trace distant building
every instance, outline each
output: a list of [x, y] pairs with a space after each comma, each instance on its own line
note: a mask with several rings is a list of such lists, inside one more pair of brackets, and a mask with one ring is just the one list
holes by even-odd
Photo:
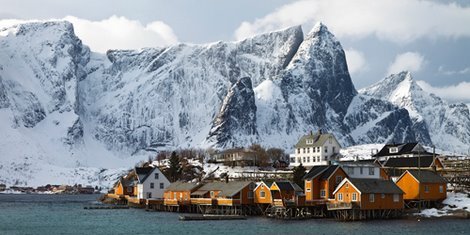
[[390, 158], [404, 157], [433, 156], [433, 154], [428, 152], [418, 143], [403, 143], [399, 144], [388, 144], [384, 146], [381, 150], [374, 155], [372, 156], [374, 157], [378, 160], [382, 162], [387, 160]]
[[295, 151], [293, 157], [291, 154], [290, 162], [290, 166], [298, 166], [301, 164], [308, 168], [319, 165], [328, 165], [331, 161], [336, 159], [339, 154], [341, 147], [339, 143], [333, 134], [319, 132], [315, 133], [316, 134], [311, 133], [307, 135], [302, 136], [301, 138], [295, 146]]
[[419, 171], [417, 170], [408, 170], [399, 177], [396, 183], [401, 189], [405, 193], [404, 200], [407, 201], [413, 201], [422, 200], [432, 202], [436, 201], [440, 202], [446, 198], [446, 191], [447, 181], [442, 177], [434, 171], [424, 170]]
[[322, 166], [314, 166], [304, 177], [304, 186], [306, 198], [306, 201], [317, 204], [324, 204], [329, 199], [333, 199], [333, 192], [343, 179], [347, 178], [348, 176], [341, 166], [337, 165], [326, 165]]
[[382, 163], [382, 167], [393, 180], [396, 180], [400, 176], [407, 170], [421, 169], [426, 170], [433, 170], [440, 171], [445, 168], [439, 157], [435, 157], [428, 155], [427, 156], [413, 157], [394, 157], [389, 159]]
[[136, 179], [137, 191], [137, 198], [139, 199], [162, 198], [165, 190], [170, 184], [169, 180], [165, 176], [158, 167], [136, 167], [134, 170], [137, 177]]
[[334, 199], [329, 207], [333, 208], [338, 205], [343, 207], [348, 206], [350, 209], [355, 208], [362, 210], [379, 210], [402, 209], [404, 208], [403, 191], [391, 181], [378, 179], [363, 179], [345, 178], [340, 184], [333, 193], [334, 195]]
[[219, 152], [215, 154], [211, 157], [210, 161], [216, 163], [222, 163], [226, 165], [233, 166], [253, 166], [257, 164], [256, 153], [252, 150], [244, 148], [232, 148], [234, 149], [229, 149]]
[[359, 178], [382, 179], [389, 179], [388, 175], [381, 165], [374, 159], [369, 160], [365, 160], [345, 161], [340, 161], [333, 163], [340, 165], [344, 170], [350, 178]]

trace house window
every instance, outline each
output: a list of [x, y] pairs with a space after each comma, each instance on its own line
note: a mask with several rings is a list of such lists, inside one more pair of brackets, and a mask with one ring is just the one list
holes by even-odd
[[395, 202], [399, 202], [399, 194], [393, 194], [393, 201]]
[[316, 152], [316, 148], [314, 146], [312, 149], [313, 154], [314, 153]]
[[313, 144], [313, 139], [307, 139], [306, 142], [306, 144]]
[[305, 164], [306, 160], [306, 157], [303, 157], [303, 161]]
[[429, 193], [429, 186], [427, 185], [424, 186], [424, 191], [425, 193]]
[[343, 201], [343, 197], [342, 193], [339, 193], [338, 196], [338, 201]]
[[210, 191], [210, 196], [213, 197], [214, 197], [215, 193], [214, 195], [214, 191]]
[[384, 199], [385, 198], [385, 194], [381, 194], [381, 198]]
[[329, 152], [328, 151], [328, 146], [323, 147], [325, 148], [325, 153]]
[[311, 188], [306, 188], [306, 192], [311, 192]]
[[313, 163], [314, 162], [316, 162], [316, 157], [314, 155], [312, 158]]
[[443, 185], [440, 185], [439, 188], [439, 192], [441, 193], [445, 192], [444, 191]]
[[300, 148], [298, 148], [297, 151], [298, 154], [300, 154]]
[[164, 183], [160, 183], [160, 189], [164, 189]]
[[152, 193], [151, 192], [147, 192], [147, 198], [152, 198]]
[[307, 157], [307, 162], [310, 162], [310, 157]]
[[390, 153], [398, 153], [398, 148], [396, 147], [391, 147], [389, 150]]
[[369, 194], [369, 200], [370, 202], [374, 202], [375, 200], [375, 195], [373, 194]]
[[[320, 189], [320, 198], [325, 198], [326, 196], [326, 192], [323, 188], [321, 191]], [[342, 198], [342, 195], [341, 196]]]
[[260, 196], [261, 198], [265, 198], [266, 193], [265, 192], [264, 190], [260, 192]]
[[354, 173], [354, 168], [353, 167], [349, 167], [348, 170], [348, 174], [353, 175]]
[[150, 183], [150, 188], [153, 189], [154, 187], [154, 183]]
[[336, 182], [337, 184], [341, 182], [342, 178], [342, 176], [336, 176]]
[[248, 199], [252, 199], [253, 197], [253, 191], [249, 191], [248, 194]]
[[360, 173], [362, 176], [363, 172], [363, 167], [360, 167]]
[[291, 157], [291, 160], [289, 160], [293, 163], [295, 163], [295, 157]]
[[255, 186], [255, 184], [249, 184], [249, 190], [254, 190]]
[[317, 152], [320, 152], [320, 147], [317, 147]]
[[352, 201], [357, 201], [357, 193], [352, 193]]
[[159, 173], [155, 173], [154, 175], [155, 179], [159, 179]]
[[304, 147], [303, 149], [303, 153], [306, 153], [306, 151]]
[[370, 167], [369, 170], [369, 175], [374, 175], [375, 173], [375, 172], [373, 167]]
[[307, 153], [310, 153], [310, 148], [307, 148]]
[[347, 182], [345, 185], [346, 188], [349, 188], [349, 184]]

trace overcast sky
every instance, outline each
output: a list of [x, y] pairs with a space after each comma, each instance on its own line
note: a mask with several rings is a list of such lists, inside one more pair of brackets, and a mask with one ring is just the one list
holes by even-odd
[[431, 91], [452, 102], [460, 102], [470, 103], [470, 0], [453, 1], [383, 0], [237, 0], [230, 1], [214, 0], [135, 0], [131, 1], [119, 0], [82, 0], [78, 1], [58, 0], [0, 0], [0, 27], [26, 20], [66, 19], [74, 24], [76, 33], [92, 50], [102, 52], [108, 49], [135, 49], [143, 47], [154, 47], [171, 45], [179, 42], [204, 43], [222, 40], [237, 40], [257, 34], [296, 25], [302, 25], [306, 34], [317, 21], [322, 21], [340, 41], [345, 49], [351, 76], [357, 89], [362, 88], [378, 81], [388, 74], [406, 70], [411, 71], [414, 77], [426, 90]]

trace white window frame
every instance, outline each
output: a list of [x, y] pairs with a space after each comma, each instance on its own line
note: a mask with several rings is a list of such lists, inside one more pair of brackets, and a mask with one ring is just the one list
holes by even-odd
[[443, 185], [439, 185], [439, 191], [440, 193], [444, 193], [444, 189]]
[[429, 185], [424, 185], [424, 191], [425, 193], [429, 193]]
[[355, 193], [352, 193], [352, 201], [356, 202], [357, 200], [357, 193], [353, 192]]
[[160, 183], [159, 185], [160, 189], [164, 189], [164, 183]]
[[154, 179], [159, 179], [159, 173], [155, 173], [154, 175]]
[[338, 193], [338, 201], [343, 201], [343, 197], [342, 193]]
[[320, 192], [320, 198], [326, 198], [326, 190], [325, 189], [321, 189]]
[[253, 199], [254, 197], [254, 192], [252, 191], [248, 191], [248, 199]]
[[150, 188], [153, 189], [154, 189], [154, 183], [152, 181], [150, 184]]
[[389, 148], [389, 153], [398, 153], [398, 148], [396, 147], [393, 147]]
[[313, 139], [308, 139], [305, 141], [307, 142], [305, 143], [309, 145], [314, 143]]
[[369, 175], [375, 175], [375, 168], [373, 167], [369, 167]]
[[369, 202], [373, 202], [371, 203], [375, 202], [375, 194], [371, 193], [370, 195], [369, 193]]
[[266, 196], [266, 192], [263, 190], [261, 190], [260, 193], [260, 198], [265, 198]]

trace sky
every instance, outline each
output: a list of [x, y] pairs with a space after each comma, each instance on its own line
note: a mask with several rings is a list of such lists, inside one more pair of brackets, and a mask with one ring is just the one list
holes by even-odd
[[190, 43], [207, 43], [217, 41], [234, 41], [262, 33], [277, 30], [296, 25], [302, 25], [305, 35], [319, 21], [323, 22], [339, 40], [345, 50], [351, 77], [357, 90], [363, 88], [383, 79], [387, 75], [405, 70], [411, 71], [414, 78], [426, 90], [434, 93], [452, 103], [459, 102], [470, 104], [470, 0], [453, 1], [449, 0], [276, 0], [238, 0], [234, 1], [212, 0], [132, 0], [82, 0], [78, 1], [62, 0], [0, 0], [0, 28], [16, 23], [33, 20], [67, 20], [73, 23], [76, 33], [93, 51], [104, 52], [108, 49], [136, 49], [144, 47], [162, 47], [181, 42]]

